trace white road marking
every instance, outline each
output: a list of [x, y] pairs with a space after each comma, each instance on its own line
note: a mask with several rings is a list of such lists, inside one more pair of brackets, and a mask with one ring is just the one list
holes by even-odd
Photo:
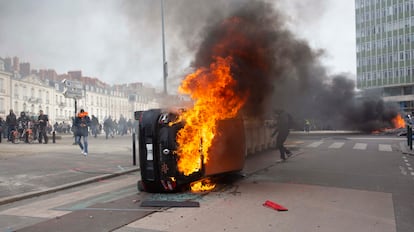
[[136, 182], [136, 176], [132, 176], [124, 179], [114, 181], [104, 182], [100, 183], [99, 185], [83, 189], [75, 192], [69, 193], [64, 194], [49, 198], [44, 200], [36, 201], [32, 203], [0, 211], [0, 215], [10, 215], [32, 217], [51, 218], [64, 215], [71, 212], [54, 210], [52, 209], [71, 202], [78, 201], [84, 199], [127, 186], [131, 185], [132, 183]]
[[391, 152], [392, 150], [392, 149], [391, 145], [387, 144], [379, 144], [379, 151], [384, 151]]
[[407, 167], [408, 170], [413, 171], [413, 168], [411, 167]]
[[407, 166], [411, 166], [411, 164], [410, 163], [406, 163]]
[[412, 173], [410, 174], [414, 176], [414, 172], [410, 172]]
[[356, 143], [353, 148], [353, 149], [362, 150], [366, 150], [367, 146], [367, 144], [365, 143]]
[[344, 142], [337, 142], [333, 143], [333, 144], [329, 146], [329, 148], [333, 148], [336, 149], [341, 148], [344, 144]]
[[314, 142], [308, 145], [307, 147], [311, 147], [315, 148], [319, 146], [324, 142], [322, 141], [317, 141], [319, 142]]
[[407, 172], [404, 167], [400, 166], [399, 167], [402, 175], [407, 175]]
[[392, 141], [396, 140], [399, 141], [404, 140], [408, 140], [405, 138], [394, 138], [388, 137], [384, 138], [374, 137], [347, 137], [348, 140], [383, 140]]

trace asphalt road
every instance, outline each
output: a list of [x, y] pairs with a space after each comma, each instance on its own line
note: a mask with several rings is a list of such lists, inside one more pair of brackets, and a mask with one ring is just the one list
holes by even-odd
[[[414, 228], [414, 156], [402, 152], [405, 142], [404, 138], [394, 136], [350, 135], [328, 135], [320, 134], [310, 135], [292, 134], [287, 143], [295, 155], [286, 162], [280, 162], [278, 151], [271, 150], [248, 157], [243, 171], [245, 177], [220, 186], [208, 194], [199, 195], [190, 193], [172, 194], [145, 194], [137, 191], [136, 184], [139, 174], [135, 172], [98, 182], [7, 204], [0, 206], [0, 230], [39, 231], [59, 225], [76, 225], [80, 227], [60, 227], [59, 231], [75, 231], [81, 227], [85, 231], [115, 231], [119, 232], [140, 231], [319, 231], [384, 231], [413, 232]], [[72, 145], [70, 137], [55, 144], [33, 144], [24, 146], [40, 147], [47, 150], [46, 146], [51, 146], [49, 151], [35, 152], [11, 152], [7, 155], [1, 155], [2, 159], [14, 166], [0, 164], [2, 178], [7, 179], [3, 174], [14, 180], [19, 180], [23, 188], [13, 186], [14, 181], [1, 185], [1, 191], [6, 196], [12, 192], [18, 193], [56, 186], [60, 184], [117, 172], [121, 169], [133, 168], [130, 136], [107, 141], [103, 139], [90, 139], [91, 147], [90, 157], [82, 157], [78, 148]], [[201, 205], [197, 208], [170, 208], [148, 209], [140, 207], [137, 203], [143, 199], [196, 199]], [[262, 205], [268, 199], [289, 209], [284, 212], [279, 212]], [[137, 218], [137, 213], [150, 212], [148, 216]], [[17, 170], [21, 161], [25, 164], [23, 169]], [[36, 170], [35, 165], [43, 166], [42, 171]], [[52, 151], [52, 146], [58, 148], [60, 152]], [[93, 174], [77, 170], [89, 170]], [[2, 168], [10, 169], [10, 174]]]

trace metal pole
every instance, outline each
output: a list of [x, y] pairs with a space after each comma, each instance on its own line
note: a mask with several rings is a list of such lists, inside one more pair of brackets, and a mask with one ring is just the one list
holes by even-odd
[[77, 100], [78, 99], [74, 98], [74, 108], [75, 112], [74, 113], [74, 117], [76, 117], [77, 111]]
[[167, 92], [167, 64], [165, 54], [165, 44], [164, 27], [164, 0], [161, 0], [161, 7], [162, 25], [162, 42], [163, 60], [163, 81], [164, 93], [166, 96]]
[[132, 149], [133, 153], [133, 166], [136, 166], [136, 138], [135, 131], [132, 135], [132, 139], [133, 143], [132, 145], [133, 145]]
[[72, 126], [74, 129], [74, 141], [73, 145], [77, 145], [76, 141], [76, 137], [75, 132], [76, 134], [76, 128], [74, 127], [75, 125], [74, 126], [75, 121], [77, 114], [76, 116], [77, 112], [77, 99], [75, 96], [74, 101], [74, 111], [75, 109], [74, 116], [74, 120], [72, 122]]
[[12, 103], [13, 101], [13, 95], [12, 80], [12, 76], [10, 76], [10, 94], [9, 105], [10, 103], [9, 109], [13, 109]]

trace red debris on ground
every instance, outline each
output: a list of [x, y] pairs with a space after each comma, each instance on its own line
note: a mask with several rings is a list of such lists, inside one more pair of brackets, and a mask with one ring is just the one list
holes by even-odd
[[278, 211], [288, 211], [288, 209], [283, 206], [271, 201], [267, 200], [263, 205], [264, 206], [274, 209]]

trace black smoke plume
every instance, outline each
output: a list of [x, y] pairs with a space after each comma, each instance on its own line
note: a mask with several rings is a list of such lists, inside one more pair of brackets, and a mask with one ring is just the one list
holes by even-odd
[[278, 13], [271, 4], [259, 1], [249, 1], [242, 4], [234, 4], [233, 11], [205, 28], [202, 35], [203, 39], [197, 51], [193, 64], [193, 68], [208, 67], [217, 56], [224, 57], [231, 56], [235, 60], [232, 69], [233, 76], [238, 82], [237, 91], [241, 94], [249, 93], [249, 97], [242, 111], [245, 117], [264, 117], [277, 108], [284, 108], [294, 115], [295, 120], [311, 119], [319, 123], [318, 129], [353, 129], [365, 131], [371, 131], [392, 126], [391, 121], [398, 113], [398, 107], [386, 104], [378, 98], [356, 97], [354, 81], [345, 75], [328, 76], [319, 59], [323, 52], [313, 50], [306, 41], [296, 38], [293, 33], [286, 28], [282, 14]]

